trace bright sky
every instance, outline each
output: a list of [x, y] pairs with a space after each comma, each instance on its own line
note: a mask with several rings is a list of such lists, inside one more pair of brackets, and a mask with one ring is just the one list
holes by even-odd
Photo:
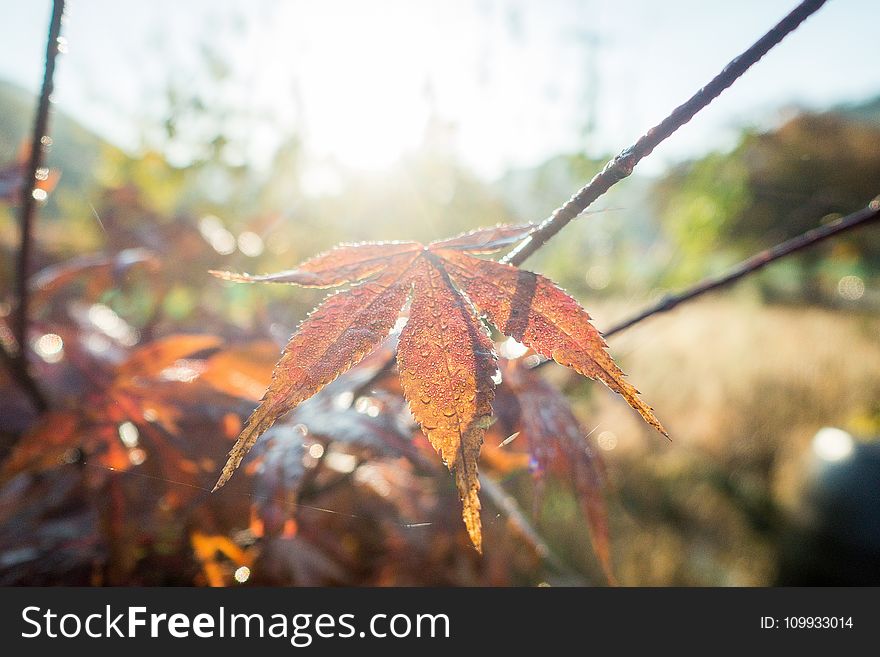
[[[195, 0], [71, 0], [64, 31], [70, 46], [57, 71], [56, 104], [96, 131], [127, 147], [137, 146], [140, 126], [170, 70], [186, 72], [195, 60], [193, 44], [208, 40], [227, 55], [243, 84], [226, 92], [228, 102], [269, 114], [271, 122], [245, 129], [252, 158], [260, 159], [292, 125], [303, 129], [309, 153], [354, 167], [382, 168], [419, 143], [431, 112], [456, 125], [455, 148], [462, 161], [482, 175], [494, 178], [507, 167], [533, 165], [552, 155], [586, 145], [591, 154], [617, 152], [685, 99], [794, 6], [795, 0], [745, 0], [738, 2], [623, 0], [387, 0], [259, 1]], [[818, 107], [880, 95], [879, 1], [875, 0], [832, 0], [711, 106], [639, 168], [656, 171], [671, 161], [728, 145], [738, 127], [772, 120], [783, 106], [794, 103]], [[36, 91], [40, 78], [50, 1], [0, 0], [0, 77]], [[243, 18], [243, 32], [231, 29], [233, 15]], [[588, 136], [583, 132], [592, 114], [595, 130]]]

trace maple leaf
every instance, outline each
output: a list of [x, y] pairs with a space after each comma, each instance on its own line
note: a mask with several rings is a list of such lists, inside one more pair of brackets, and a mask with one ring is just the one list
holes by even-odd
[[590, 537], [596, 556], [610, 584], [616, 582], [612, 569], [607, 507], [603, 490], [606, 479], [605, 465], [601, 456], [584, 436], [567, 398], [558, 389], [542, 378], [534, 368], [528, 368], [521, 359], [504, 361], [502, 368], [504, 382], [497, 402], [499, 421], [496, 427], [506, 432], [515, 431], [518, 446], [525, 440], [530, 458], [530, 466], [540, 491], [547, 471], [553, 471], [565, 481], [573, 483], [590, 529]]
[[529, 234], [533, 225], [484, 228], [424, 246], [417, 242], [383, 242], [340, 245], [289, 270], [260, 276], [227, 272], [211, 272], [227, 281], [288, 283], [309, 287], [333, 287], [349, 284], [349, 289], [330, 295], [299, 325], [274, 369], [270, 385], [233, 446], [214, 490], [224, 485], [261, 435], [281, 416], [311, 396], [373, 351], [389, 334], [412, 291], [409, 318], [399, 337], [397, 360], [402, 388], [413, 415], [453, 475], [463, 504], [463, 520], [476, 550], [482, 550], [477, 462], [485, 430], [491, 421], [497, 355], [477, 313], [482, 311], [499, 330], [584, 375], [604, 381], [665, 436], [667, 432], [606, 352], [606, 344], [583, 308], [547, 278], [514, 267], [475, 257], [507, 247]]
[[[191, 407], [205, 396], [189, 389], [184, 397], [181, 393], [181, 382], [163, 379], [162, 375], [183, 358], [218, 346], [222, 339], [209, 335], [171, 335], [131, 350], [126, 359], [101, 373], [98, 363], [92, 363], [95, 386], [76, 403], [76, 408], [48, 412], [24, 437], [11, 457], [5, 460], [0, 468], [0, 483], [24, 471], [43, 472], [72, 461], [74, 450], [80, 450], [87, 459], [115, 471], [127, 471], [137, 462], [133, 452], [135, 448], [121, 440], [120, 427], [127, 423], [133, 425], [136, 437], [145, 438], [150, 450], [175, 478], [190, 480], [193, 473], [187, 471], [193, 462], [168, 440], [180, 434], [177, 422], [183, 413], [177, 406], [186, 398]], [[209, 404], [216, 407], [220, 401], [216, 395], [209, 397]], [[65, 344], [72, 350], [75, 342], [71, 340]], [[164, 429], [167, 435], [156, 430], [154, 424]]]
[[120, 251], [111, 255], [93, 254], [76, 257], [59, 264], [46, 267], [30, 278], [29, 285], [34, 311], [38, 310], [52, 301], [58, 301], [59, 291], [75, 282], [86, 281], [87, 294], [78, 298], [96, 299], [109, 288], [122, 286], [133, 268], [143, 268], [146, 272], [154, 274], [160, 270], [160, 258], [151, 250], [140, 248], [132, 248]]

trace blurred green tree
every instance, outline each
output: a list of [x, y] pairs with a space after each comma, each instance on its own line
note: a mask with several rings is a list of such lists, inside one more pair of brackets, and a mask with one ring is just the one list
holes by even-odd
[[[866, 204], [880, 189], [880, 124], [875, 119], [851, 112], [837, 111], [818, 114], [802, 113], [768, 132], [746, 131], [731, 153], [715, 153], [678, 167], [657, 183], [653, 197], [664, 230], [682, 253], [681, 261], [670, 275], [672, 285], [688, 281], [744, 256], [816, 226], [816, 216], [829, 222]], [[782, 288], [814, 301], [825, 298], [830, 283], [836, 285], [843, 275], [876, 276], [880, 266], [880, 235], [867, 231], [812, 250], [786, 263], [786, 268], [774, 268], [775, 276], [761, 278], [766, 293]]]

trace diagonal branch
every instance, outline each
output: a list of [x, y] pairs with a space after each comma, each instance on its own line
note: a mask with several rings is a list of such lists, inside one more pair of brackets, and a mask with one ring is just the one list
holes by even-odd
[[623, 150], [613, 159], [584, 187], [540, 225], [501, 261], [509, 264], [520, 265], [560, 230], [583, 212], [597, 199], [615, 184], [631, 174], [635, 166], [661, 143], [692, 118], [731, 85], [770, 50], [824, 4], [827, 0], [805, 0], [747, 50], [733, 60], [714, 78], [657, 125], [649, 130], [633, 145]]
[[54, 0], [46, 50], [44, 75], [34, 123], [27, 168], [24, 172], [20, 200], [20, 244], [17, 266], [17, 297], [18, 305], [12, 330], [20, 347], [20, 353], [24, 355], [28, 317], [29, 288], [28, 283], [33, 249], [33, 227], [36, 210], [36, 199], [34, 195], [34, 187], [38, 172], [43, 163], [49, 116], [50, 100], [54, 85], [55, 62], [59, 51], [59, 42], [61, 23], [64, 7], [64, 0]]
[[20, 242], [17, 261], [17, 278], [16, 285], [17, 305], [11, 328], [19, 351], [12, 353], [3, 347], [2, 359], [8, 366], [13, 376], [29, 395], [38, 410], [45, 410], [46, 402], [36, 383], [28, 372], [27, 332], [30, 300], [29, 280], [33, 251], [33, 232], [37, 203], [34, 193], [34, 185], [43, 162], [45, 141], [48, 133], [50, 98], [53, 90], [55, 65], [60, 46], [60, 33], [65, 4], [65, 0], [54, 0], [47, 41], [43, 81], [35, 117], [27, 167], [24, 172], [20, 197]]
[[[729, 285], [744, 277], [761, 270], [771, 263], [844, 233], [869, 224], [880, 219], [880, 195], [862, 209], [826, 225], [812, 229], [781, 243], [757, 253], [735, 265], [722, 274], [709, 277], [676, 294], [665, 296], [655, 304], [617, 323], [602, 333], [605, 338], [624, 331], [654, 315], [670, 311], [679, 305], [692, 300], [706, 293]], [[550, 360], [542, 360], [537, 366], [543, 366], [554, 361]]]
[[485, 474], [480, 474], [481, 489], [498, 509], [506, 516], [511, 527], [519, 536], [535, 553], [541, 560], [557, 572], [570, 580], [570, 584], [580, 586], [586, 586], [591, 583], [586, 581], [583, 575], [574, 571], [569, 567], [555, 554], [542, 536], [531, 524], [521, 509], [515, 498], [507, 493], [500, 482]]
[[677, 294], [664, 296], [659, 302], [630, 317], [619, 322], [602, 333], [606, 338], [623, 331], [653, 315], [669, 311], [681, 304], [716, 289], [729, 285], [775, 261], [819, 243], [830, 238], [880, 219], [880, 195], [864, 208], [829, 224], [808, 231], [756, 254], [734, 266], [722, 274], [707, 278]]
[[44, 396], [34, 380], [30, 375], [25, 365], [25, 361], [19, 357], [19, 353], [13, 353], [0, 341], [0, 360], [10, 373], [13, 379], [30, 398], [35, 408], [41, 412], [47, 410], [48, 406]]

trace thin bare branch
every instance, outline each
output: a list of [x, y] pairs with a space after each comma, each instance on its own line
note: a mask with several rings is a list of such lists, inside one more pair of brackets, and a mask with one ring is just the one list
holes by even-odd
[[37, 385], [28, 371], [27, 331], [28, 327], [30, 290], [29, 281], [33, 251], [33, 233], [37, 204], [34, 191], [38, 173], [43, 164], [49, 120], [50, 98], [53, 91], [55, 65], [60, 46], [61, 25], [65, 4], [65, 0], [54, 0], [48, 35], [43, 81], [34, 121], [28, 164], [24, 172], [20, 197], [20, 240], [17, 263], [17, 305], [11, 330], [18, 345], [18, 353], [12, 354], [4, 349], [2, 358], [9, 366], [14, 377], [27, 392], [38, 410], [45, 410], [46, 402]]
[[[670, 311], [681, 304], [699, 297], [708, 292], [730, 285], [776, 261], [859, 227], [867, 225], [880, 219], [880, 195], [862, 209], [828, 224], [812, 229], [781, 243], [757, 253], [735, 265], [722, 274], [709, 277], [676, 294], [665, 296], [656, 303], [604, 330], [603, 335], [607, 338], [624, 331], [654, 315]], [[544, 360], [536, 366], [543, 366], [554, 361]]]
[[30, 375], [25, 366], [25, 361], [12, 354], [0, 341], [0, 360], [10, 373], [14, 381], [18, 383], [31, 400], [35, 408], [41, 413], [47, 409], [48, 405], [41, 391], [34, 380]]
[[510, 525], [517, 533], [533, 550], [541, 560], [560, 574], [568, 578], [573, 585], [586, 586], [590, 584], [582, 574], [575, 572], [569, 567], [555, 554], [542, 536], [532, 525], [528, 520], [514, 497], [508, 494], [500, 483], [484, 473], [480, 473], [481, 490], [496, 507], [500, 511], [506, 516]]
[[827, 0], [805, 0], [747, 50], [733, 60], [713, 79], [657, 125], [649, 130], [633, 145], [620, 152], [615, 158], [608, 162], [602, 171], [558, 209], [501, 261], [519, 266], [565, 226], [582, 213], [597, 199], [615, 184], [630, 175], [637, 164], [660, 144], [730, 86], [753, 65], [812, 14], [818, 10]]
[[623, 331], [653, 315], [669, 311], [681, 304], [716, 289], [729, 285], [777, 260], [822, 242], [830, 238], [873, 222], [880, 218], [880, 195], [863, 209], [831, 223], [808, 231], [756, 254], [732, 267], [723, 274], [707, 278], [679, 293], [665, 296], [657, 303], [632, 316], [617, 323], [603, 333], [606, 338]]

